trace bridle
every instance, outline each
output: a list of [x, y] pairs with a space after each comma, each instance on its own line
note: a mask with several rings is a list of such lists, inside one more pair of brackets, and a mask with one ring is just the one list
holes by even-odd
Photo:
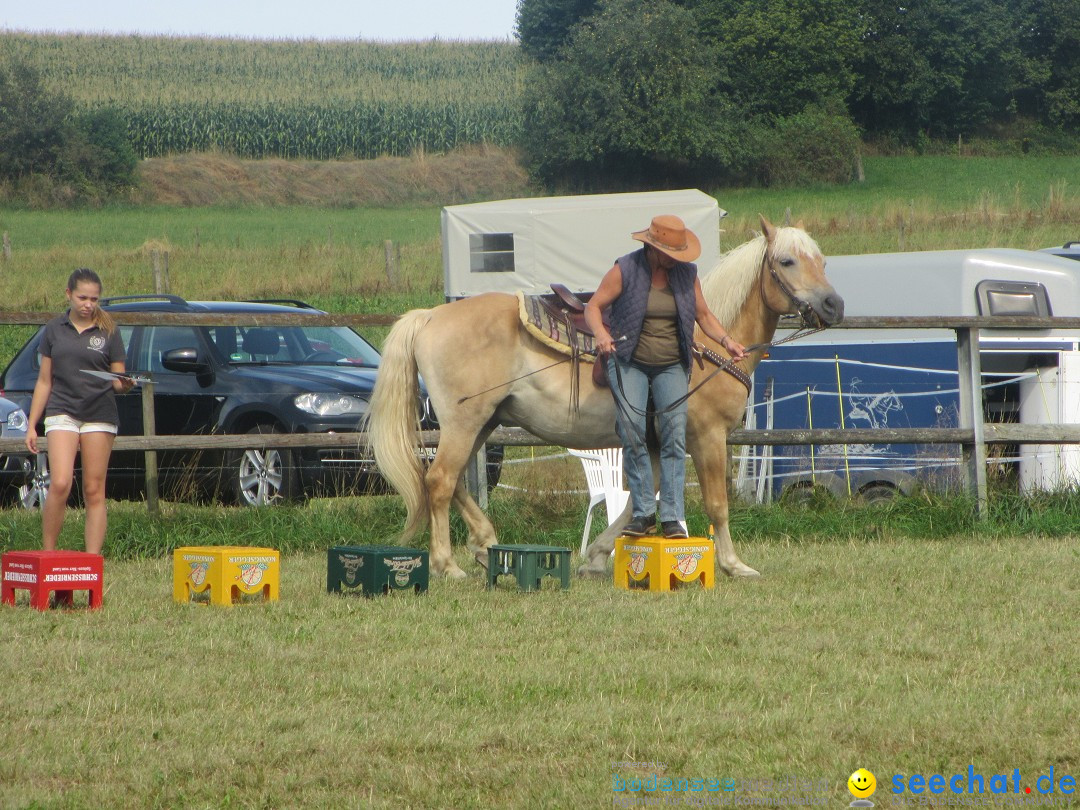
[[[783, 280], [776, 269], [774, 260], [770, 258], [767, 246], [762, 263], [768, 270], [774, 282], [794, 306], [802, 320], [801, 328], [811, 329], [815, 332], [823, 330], [827, 327], [808, 302], [798, 297]], [[759, 272], [759, 292], [762, 303], [768, 310], [783, 318], [785, 313], [779, 313], [770, 306], [766, 297], [764, 284], [765, 274]], [[776, 342], [768, 346], [778, 345]]]

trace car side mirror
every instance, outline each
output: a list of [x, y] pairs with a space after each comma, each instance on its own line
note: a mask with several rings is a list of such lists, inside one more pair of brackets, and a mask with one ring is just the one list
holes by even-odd
[[162, 366], [167, 370], [182, 373], [198, 373], [205, 372], [208, 368], [208, 364], [199, 359], [197, 349], [184, 347], [169, 350], [162, 355]]

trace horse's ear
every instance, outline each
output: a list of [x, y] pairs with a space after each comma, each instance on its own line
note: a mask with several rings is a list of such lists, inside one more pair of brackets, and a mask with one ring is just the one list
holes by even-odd
[[797, 229], [805, 231], [806, 229], [804, 221], [800, 219], [796, 222], [795, 226]]
[[763, 215], [759, 213], [759, 216], [762, 228], [762, 232], [766, 239], [769, 243], [773, 242], [776, 234], [776, 229]]

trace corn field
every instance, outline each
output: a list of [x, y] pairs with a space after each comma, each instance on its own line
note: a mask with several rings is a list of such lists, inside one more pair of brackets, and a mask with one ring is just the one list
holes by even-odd
[[40, 71], [49, 89], [67, 94], [79, 110], [111, 106], [125, 118], [134, 148], [143, 157], [216, 149], [249, 158], [274, 157], [322, 159], [410, 154], [418, 150], [441, 152], [466, 144], [487, 143], [503, 146], [516, 142], [521, 126], [520, 94], [523, 66], [515, 42], [417, 42], [387, 43], [359, 41], [259, 40], [133, 36], [36, 34], [0, 32], [0, 57], [25, 61]]

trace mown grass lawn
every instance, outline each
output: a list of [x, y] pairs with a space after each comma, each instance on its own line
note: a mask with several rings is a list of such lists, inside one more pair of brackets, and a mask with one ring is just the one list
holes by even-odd
[[474, 562], [460, 560], [473, 576], [463, 582], [433, 581], [427, 595], [369, 599], [326, 595], [324, 552], [285, 555], [280, 602], [223, 609], [172, 603], [169, 559], [107, 562], [105, 607], [99, 612], [1, 609], [0, 666], [4, 744], [0, 749], [0, 807], [598, 807], [612, 804], [618, 779], [661, 777], [736, 780], [728, 797], [781, 797], [776, 781], [792, 775], [822, 785], [827, 806], [847, 805], [846, 776], [863, 766], [877, 775], [877, 807], [898, 806], [889, 791], [895, 774], [1020, 773], [1026, 786], [1053, 767], [1057, 778], [1080, 771], [1077, 538], [914, 540], [887, 536], [862, 542], [755, 539], [739, 551], [766, 575], [755, 581], [721, 580], [714, 589], [660, 595], [617, 591], [610, 582], [574, 581], [569, 591], [517, 592], [511, 580], [488, 592]]

